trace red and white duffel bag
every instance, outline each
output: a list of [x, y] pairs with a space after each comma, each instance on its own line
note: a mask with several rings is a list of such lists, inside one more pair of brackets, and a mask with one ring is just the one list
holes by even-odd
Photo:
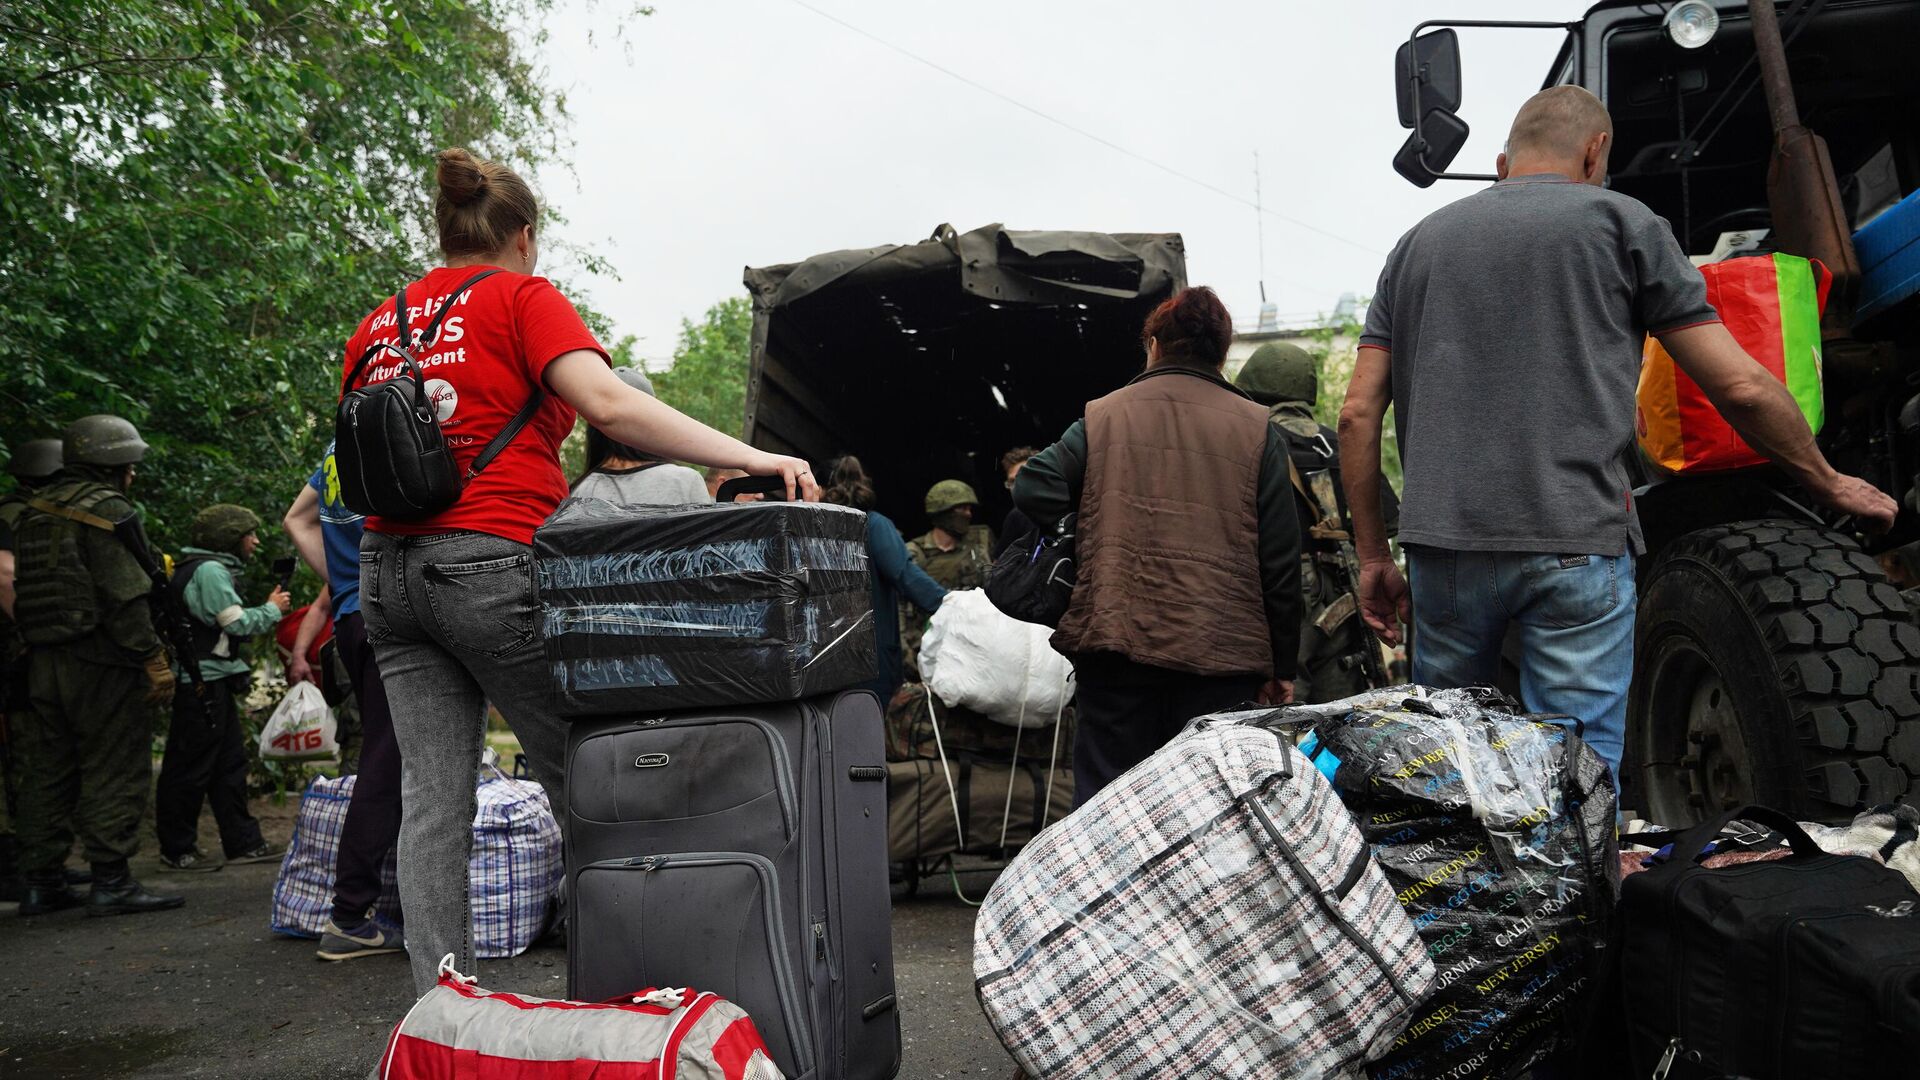
[[685, 989], [645, 989], [632, 996], [599, 1003], [570, 1002], [486, 991], [453, 969], [451, 953], [441, 961], [439, 984], [423, 996], [395, 1029], [381, 1063], [380, 1080], [734, 1080], [784, 1080], [750, 1017], [736, 1005], [714, 994]]

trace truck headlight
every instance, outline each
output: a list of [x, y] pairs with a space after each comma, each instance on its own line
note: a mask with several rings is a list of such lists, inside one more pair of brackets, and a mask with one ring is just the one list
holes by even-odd
[[1663, 28], [1674, 43], [1685, 49], [1695, 49], [1703, 46], [1712, 40], [1720, 26], [1720, 17], [1715, 7], [1707, 0], [1681, 0], [1670, 8], [1663, 22]]

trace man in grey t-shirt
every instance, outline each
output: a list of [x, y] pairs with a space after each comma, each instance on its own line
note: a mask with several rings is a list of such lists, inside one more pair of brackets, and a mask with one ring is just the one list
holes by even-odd
[[[1623, 747], [1626, 693], [1631, 677], [1635, 599], [1632, 568], [1641, 544], [1624, 463], [1632, 448], [1636, 388], [1644, 336], [1652, 333], [1748, 443], [1778, 462], [1818, 500], [1873, 525], [1891, 525], [1896, 505], [1870, 484], [1836, 473], [1822, 456], [1790, 393], [1733, 340], [1706, 299], [1704, 282], [1664, 223], [1640, 202], [1603, 188], [1612, 128], [1605, 106], [1585, 89], [1563, 85], [1537, 94], [1519, 111], [1497, 167], [1500, 183], [1431, 214], [1399, 240], [1379, 278], [1340, 423], [1344, 478], [1362, 570], [1363, 615], [1387, 641], [1398, 640], [1396, 620], [1414, 619], [1414, 680], [1439, 687], [1492, 683], [1509, 626], [1520, 634], [1522, 698], [1529, 711], [1569, 714], [1584, 722], [1586, 741], [1618, 768]], [[1411, 591], [1388, 553], [1378, 499], [1381, 426], [1391, 404], [1405, 473], [1400, 536], [1413, 578]]]

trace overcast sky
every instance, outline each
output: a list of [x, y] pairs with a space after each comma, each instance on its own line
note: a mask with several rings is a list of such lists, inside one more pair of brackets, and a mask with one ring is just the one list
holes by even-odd
[[[535, 179], [569, 222], [560, 233], [610, 259], [618, 279], [553, 264], [652, 361], [670, 356], [681, 321], [742, 290], [742, 267], [796, 261], [824, 251], [921, 240], [944, 221], [963, 231], [998, 220], [1013, 228], [1180, 232], [1185, 237], [1190, 282], [1215, 286], [1241, 324], [1258, 317], [1262, 246], [1255, 209], [1195, 181], [1253, 200], [1255, 151], [1262, 174], [1266, 291], [1288, 323], [1330, 310], [1342, 292], [1370, 292], [1384, 254], [1407, 226], [1476, 185], [1444, 181], [1422, 192], [1396, 176], [1389, 162], [1405, 135], [1396, 120], [1391, 69], [1394, 50], [1421, 18], [1577, 19], [1590, 0], [1339, 0], [1317, 4], [1294, 0], [976, 0], [965, 4], [896, 0], [654, 0], [654, 16], [625, 21], [623, 0], [562, 0], [547, 20], [546, 76], [570, 97], [573, 168], [548, 167]], [[1463, 30], [1464, 116], [1475, 134], [1455, 167], [1488, 172], [1515, 107], [1538, 86], [1563, 36], [1554, 30]]]

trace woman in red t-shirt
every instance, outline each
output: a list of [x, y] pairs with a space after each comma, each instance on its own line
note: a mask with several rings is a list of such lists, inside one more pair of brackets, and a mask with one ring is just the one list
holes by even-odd
[[[453, 148], [438, 155], [436, 219], [446, 263], [407, 287], [410, 327], [423, 327], [459, 287], [484, 269], [500, 269], [458, 296], [435, 337], [417, 353], [457, 468], [464, 470], [539, 388], [550, 392], [532, 420], [465, 489], [454, 507], [421, 522], [369, 517], [361, 551], [361, 605], [390, 703], [403, 762], [398, 874], [417, 992], [433, 987], [439, 958], [452, 952], [461, 970], [473, 970], [467, 882], [477, 765], [482, 753], [488, 702], [505, 715], [557, 810], [561, 805], [565, 725], [547, 706], [548, 675], [536, 623], [531, 537], [568, 493], [558, 451], [579, 415], [620, 442], [645, 448], [657, 457], [786, 478], [789, 493], [814, 501], [819, 493], [805, 461], [762, 452], [693, 420], [615, 377], [605, 352], [568, 301], [545, 278], [535, 277], [537, 203], [525, 182], [506, 167]], [[399, 338], [391, 299], [365, 318], [345, 350], [349, 365], [373, 342]], [[370, 383], [399, 373], [393, 365], [374, 365], [362, 378]]]

